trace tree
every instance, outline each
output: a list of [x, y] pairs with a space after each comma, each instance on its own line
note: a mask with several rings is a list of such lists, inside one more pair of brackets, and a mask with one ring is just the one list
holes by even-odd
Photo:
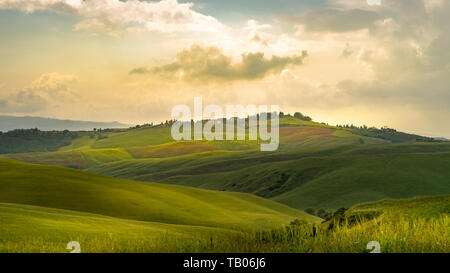
[[308, 222], [302, 219], [303, 220], [296, 219], [292, 221], [291, 221], [290, 225], [293, 226], [309, 225], [308, 224]]
[[316, 215], [321, 218], [324, 219], [326, 219], [329, 215], [330, 217], [330, 213], [325, 211], [324, 209], [320, 209], [318, 210]]
[[295, 112], [294, 115], [295, 118], [302, 119], [303, 118], [303, 114], [299, 112]]
[[311, 208], [308, 208], [304, 211], [307, 213], [313, 215], [315, 215], [315, 210]]
[[312, 118], [308, 116], [306, 116], [299, 112], [295, 112], [294, 115], [294, 117], [305, 121], [312, 121]]

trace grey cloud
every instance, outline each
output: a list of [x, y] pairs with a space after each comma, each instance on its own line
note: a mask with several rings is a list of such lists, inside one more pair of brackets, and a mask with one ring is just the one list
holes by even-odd
[[328, 8], [326, 9], [315, 10], [295, 16], [284, 17], [289, 22], [304, 26], [306, 31], [313, 32], [345, 32], [354, 31], [370, 27], [373, 23], [381, 18], [379, 14], [373, 11], [358, 9], [340, 9]]
[[50, 104], [72, 98], [72, 94], [69, 86], [77, 81], [77, 77], [74, 75], [67, 75], [56, 73], [46, 73], [48, 74], [43, 74], [38, 78], [26, 86], [13, 92], [5, 93], [0, 99], [0, 112], [7, 113], [32, 113], [47, 108]]
[[343, 50], [341, 54], [341, 57], [346, 58], [347, 58], [353, 55], [354, 52], [349, 43], [347, 43], [345, 48]]
[[149, 72], [149, 70], [147, 68], [143, 67], [138, 67], [140, 68], [136, 68], [130, 71], [130, 74], [145, 74]]
[[46, 108], [48, 104], [48, 101], [40, 96], [35, 94], [30, 91], [22, 90], [6, 99], [0, 99], [0, 112], [5, 113], [31, 113]]
[[147, 74], [174, 77], [181, 77], [186, 80], [196, 80], [207, 81], [211, 80], [222, 81], [247, 80], [262, 78], [270, 74], [278, 74], [283, 70], [289, 66], [301, 65], [308, 54], [305, 50], [299, 55], [285, 57], [275, 56], [266, 59], [263, 52], [242, 54], [242, 61], [237, 63], [233, 62], [231, 57], [224, 55], [222, 51], [218, 48], [213, 46], [205, 47], [198, 45], [194, 45], [189, 48], [182, 51], [177, 54], [175, 61], [166, 65], [149, 68], [137, 68], [132, 70], [129, 74]]

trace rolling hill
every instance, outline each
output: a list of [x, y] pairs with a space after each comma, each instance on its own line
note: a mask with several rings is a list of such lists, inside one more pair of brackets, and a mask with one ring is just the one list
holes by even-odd
[[[215, 249], [213, 242], [234, 241], [234, 237], [242, 233], [269, 229], [285, 225], [295, 219], [303, 219], [309, 222], [316, 222], [320, 219], [306, 213], [275, 202], [248, 194], [215, 191], [179, 186], [140, 182], [106, 177], [77, 170], [60, 167], [29, 164], [6, 159], [0, 159], [0, 252], [69, 252], [64, 248], [68, 242], [74, 240], [82, 243], [83, 252], [195, 252]], [[217, 250], [226, 251], [224, 244], [217, 244]]]
[[67, 253], [71, 250], [66, 249], [68, 242], [75, 241], [80, 242], [81, 252], [107, 253], [112, 252], [198, 252], [209, 248], [212, 240], [217, 241], [226, 239], [240, 232], [228, 229], [197, 226], [168, 224], [156, 222], [130, 220], [96, 214], [26, 205], [4, 203], [0, 203], [0, 253], [16, 252], [23, 253], [37, 253], [41, 252], [48, 253]]
[[0, 164], [0, 202], [21, 204], [91, 213], [126, 219], [184, 225], [190, 225], [242, 229], [256, 227], [261, 228], [274, 226], [287, 223], [294, 218], [317, 219], [307, 214], [269, 200], [242, 193], [221, 192], [178, 186], [149, 183], [144, 183], [127, 180], [110, 178], [77, 170], [58, 167], [35, 165], [1, 159]]
[[[413, 198], [403, 199], [387, 199], [375, 202], [361, 203], [349, 209], [346, 213], [347, 217], [356, 216], [365, 213], [375, 213], [379, 215], [386, 215], [390, 217], [398, 217], [400, 216], [410, 218], [418, 217], [429, 218], [438, 218], [444, 215], [450, 216], [450, 195], [438, 195], [436, 196], [418, 196]], [[450, 237], [446, 238], [450, 240]]]
[[[384, 200], [372, 203], [364, 203], [351, 208], [340, 214], [336, 213], [330, 220], [316, 225], [314, 231], [312, 224], [304, 223], [277, 228], [270, 230], [242, 232], [236, 230], [129, 220], [87, 213], [25, 205], [0, 203], [0, 252], [70, 252], [66, 248], [67, 242], [75, 240], [80, 243], [82, 252], [212, 252], [251, 252], [255, 253], [268, 252], [294, 253], [329, 252], [363, 253], [368, 251], [366, 246], [369, 241], [379, 241], [382, 253], [415, 252], [431, 252], [448, 253], [450, 244], [448, 227], [450, 219], [450, 195], [394, 200]], [[335, 225], [330, 229], [331, 222]]]
[[391, 130], [361, 129], [337, 127], [290, 117], [280, 118], [280, 151], [260, 153], [258, 141], [173, 141], [170, 136], [170, 126], [157, 126], [136, 128], [120, 132], [103, 131], [97, 137], [83, 136], [75, 139], [71, 145], [62, 148], [56, 152], [9, 154], [5, 157], [26, 162], [75, 168], [112, 177], [195, 187], [214, 190], [249, 193], [277, 201], [298, 209], [310, 208], [332, 210], [342, 207], [349, 207], [361, 202], [375, 201], [385, 198], [404, 198], [422, 195], [449, 194], [450, 160], [450, 144], [443, 142], [429, 142], [425, 137], [418, 143], [419, 136], [402, 133]]
[[[405, 198], [420, 195], [435, 195], [450, 194], [450, 144], [390, 130], [371, 130], [339, 127], [286, 117], [280, 120], [280, 150], [273, 152], [259, 152], [259, 141], [173, 141], [170, 136], [170, 125], [148, 126], [120, 131], [75, 132], [69, 143], [50, 152], [14, 153], [3, 155], [0, 161], [0, 252], [67, 252], [64, 245], [73, 240], [80, 241], [85, 252], [248, 252], [293, 252], [362, 252], [370, 237], [376, 236], [386, 244], [389, 251], [404, 249], [427, 251], [443, 251], [442, 246], [428, 245], [422, 239], [402, 247], [402, 240], [420, 236], [430, 241], [442, 240], [436, 232], [448, 223], [448, 218], [438, 218], [426, 223], [427, 216], [441, 215], [442, 210], [448, 210], [448, 198], [440, 196], [406, 200], [387, 200], [374, 203], [363, 203], [390, 198]], [[332, 212], [341, 207], [354, 207], [346, 211], [347, 216], [373, 214], [383, 227], [373, 232], [372, 222], [354, 227], [344, 227], [331, 233], [325, 231], [313, 239], [300, 227], [296, 241], [288, 239], [293, 234], [283, 228], [297, 221], [316, 224], [321, 219], [299, 210], [310, 208]], [[418, 228], [413, 230], [405, 229], [393, 239], [382, 232], [396, 234], [398, 228], [411, 224], [402, 214], [407, 211], [420, 211], [421, 215], [413, 213]]]

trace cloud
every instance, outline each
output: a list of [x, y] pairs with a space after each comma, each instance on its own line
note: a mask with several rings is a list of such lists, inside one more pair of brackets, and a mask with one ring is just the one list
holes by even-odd
[[75, 25], [75, 30], [88, 30], [101, 31], [113, 34], [119, 33], [123, 28], [128, 27], [133, 30], [169, 32], [184, 31], [197, 31], [216, 32], [225, 28], [216, 18], [198, 13], [192, 9], [193, 3], [180, 3], [176, 0], [162, 0], [158, 2], [152, 2], [133, 0], [124, 1], [116, 0], [5, 0], [0, 0], [0, 9], [17, 9], [27, 13], [32, 13], [36, 11], [52, 11], [58, 13], [78, 16], [84, 19]]
[[23, 90], [19, 90], [19, 91], [15, 93], [4, 99], [0, 99], [0, 113], [31, 113], [46, 108], [48, 104], [48, 101], [39, 95], [32, 92]]
[[261, 36], [256, 33], [255, 33], [250, 37], [250, 41], [253, 42], [258, 43], [265, 47], [268, 47], [268, 42], [262, 38], [261, 37]]
[[306, 51], [302, 51], [300, 55], [281, 57], [274, 55], [270, 58], [265, 58], [262, 52], [243, 54], [241, 62], [234, 63], [231, 57], [224, 55], [221, 49], [214, 46], [205, 47], [198, 45], [192, 45], [191, 47], [179, 52], [176, 56], [175, 61], [166, 65], [158, 66], [151, 68], [138, 68], [131, 71], [130, 74], [147, 74], [174, 77], [178, 77], [190, 81], [194, 80], [205, 81], [213, 80], [222, 81], [249, 80], [263, 78], [270, 74], [279, 74], [286, 68], [291, 65], [302, 65], [303, 61], [308, 55]]
[[[384, 7], [386, 13], [392, 13], [392, 17], [375, 24], [370, 34], [370, 47], [361, 49], [357, 57], [358, 63], [370, 66], [374, 73], [373, 78], [369, 80], [348, 79], [340, 82], [337, 86], [343, 96], [349, 97], [352, 101], [366, 105], [377, 105], [383, 107], [388, 104], [395, 105], [409, 106], [424, 111], [424, 116], [438, 110], [449, 113], [450, 95], [448, 87], [450, 75], [450, 54], [448, 50], [450, 46], [450, 2], [407, 0], [398, 0]], [[427, 4], [439, 5], [439, 8], [430, 8]], [[407, 8], [408, 12], [403, 11]]]
[[0, 99], [0, 112], [5, 113], [32, 113], [44, 109], [50, 105], [56, 105], [58, 102], [72, 100], [75, 96], [69, 88], [73, 84], [77, 81], [77, 77], [75, 75], [54, 73], [46, 73], [48, 74], [43, 74], [37, 79], [26, 86], [14, 92], [8, 94]]
[[355, 31], [370, 27], [374, 22], [380, 19], [379, 14], [373, 11], [358, 9], [345, 9], [325, 8], [304, 13], [299, 15], [284, 17], [285, 21], [303, 26], [305, 31], [310, 32], [339, 32], [337, 33]]
[[69, 92], [69, 85], [77, 82], [78, 78], [77, 76], [69, 74], [48, 73], [42, 75], [37, 79], [33, 81], [23, 89], [29, 91], [36, 93], [45, 93], [54, 96]]
[[347, 43], [345, 48], [343, 50], [341, 54], [341, 57], [345, 58], [349, 58], [354, 52], [349, 43]]

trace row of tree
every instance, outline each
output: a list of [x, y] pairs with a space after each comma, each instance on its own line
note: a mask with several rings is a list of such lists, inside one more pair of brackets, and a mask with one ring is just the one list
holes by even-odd
[[41, 131], [35, 128], [33, 129], [20, 129], [14, 130], [4, 133], [0, 132], [0, 154], [11, 153], [41, 152], [51, 151], [55, 151], [64, 146], [71, 144], [73, 140], [79, 136], [77, 132], [71, 132], [67, 130], [61, 131]]

